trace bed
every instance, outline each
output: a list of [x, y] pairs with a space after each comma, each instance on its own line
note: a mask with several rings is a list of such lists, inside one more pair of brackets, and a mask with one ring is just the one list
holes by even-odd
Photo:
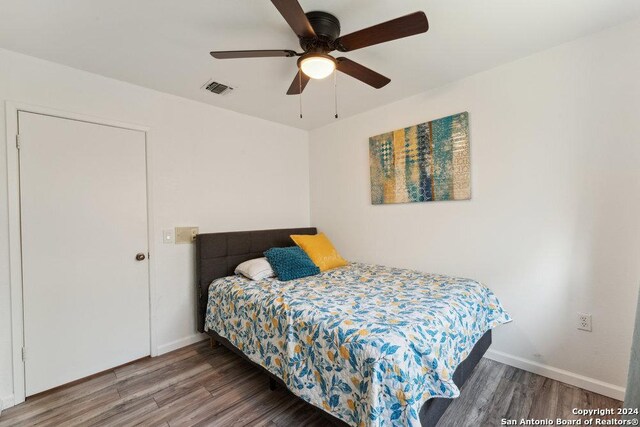
[[197, 264], [198, 328], [251, 362], [302, 399], [325, 411], [345, 425], [389, 425], [434, 426], [471, 373], [491, 343], [491, 328], [510, 320], [491, 291], [476, 282], [464, 279], [356, 263], [306, 278], [283, 282], [272, 279], [255, 282], [232, 274], [235, 267], [243, 261], [262, 256], [262, 252], [272, 247], [293, 246], [290, 234], [316, 234], [316, 228], [302, 228], [206, 234], [199, 235], [196, 240]]

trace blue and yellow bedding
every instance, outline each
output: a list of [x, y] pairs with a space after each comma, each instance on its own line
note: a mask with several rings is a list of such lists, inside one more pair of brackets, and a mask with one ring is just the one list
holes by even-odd
[[313, 276], [286, 282], [271, 279], [251, 281], [238, 275], [215, 280], [210, 287], [205, 328], [225, 337], [251, 359], [282, 379], [295, 394], [350, 424], [371, 426], [394, 425], [419, 426], [418, 411], [424, 402], [433, 397], [458, 397], [459, 391], [452, 379], [455, 369], [467, 356], [477, 341], [487, 330], [511, 320], [496, 297], [488, 288], [473, 280], [421, 273], [416, 271], [355, 263]]

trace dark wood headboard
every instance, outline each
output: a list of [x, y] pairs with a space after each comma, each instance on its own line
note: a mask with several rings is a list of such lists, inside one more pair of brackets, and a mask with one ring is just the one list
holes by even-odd
[[197, 321], [198, 331], [203, 332], [208, 298], [208, 289], [213, 280], [232, 275], [237, 265], [247, 260], [262, 257], [264, 252], [272, 247], [285, 247], [295, 245], [289, 236], [293, 234], [313, 235], [318, 233], [315, 227], [303, 228], [281, 229], [199, 234], [196, 238], [196, 287], [198, 310], [198, 317]]

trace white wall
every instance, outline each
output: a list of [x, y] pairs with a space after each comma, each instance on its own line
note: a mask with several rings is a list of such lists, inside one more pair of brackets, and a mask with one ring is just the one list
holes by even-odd
[[0, 398], [9, 404], [12, 392], [7, 220], [7, 199], [4, 101], [9, 100], [38, 105], [151, 127], [153, 203], [156, 251], [152, 258], [157, 270], [157, 311], [156, 334], [161, 352], [189, 343], [195, 334], [194, 245], [163, 245], [161, 237], [161, 229], [184, 225], [198, 225], [203, 232], [309, 226], [308, 136], [307, 132], [154, 91], [4, 50], [0, 50], [0, 163]]
[[[311, 223], [328, 233], [344, 256], [350, 259], [470, 277], [482, 281], [497, 293], [515, 321], [496, 330], [494, 349], [493, 357], [621, 398], [626, 377], [640, 267], [640, 20], [541, 53], [310, 132]], [[469, 111], [472, 155], [472, 200], [371, 206], [367, 137], [463, 111]], [[576, 331], [578, 310], [593, 314], [593, 333]]]

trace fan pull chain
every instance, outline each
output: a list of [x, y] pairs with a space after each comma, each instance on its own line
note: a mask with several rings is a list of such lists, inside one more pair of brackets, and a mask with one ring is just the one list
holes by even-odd
[[299, 115], [301, 120], [303, 118], [302, 109], [302, 87], [301, 78], [302, 72], [300, 69], [298, 74], [299, 82]]
[[338, 70], [334, 69], [334, 98], [335, 114], [335, 118], [338, 119], [338, 106], [337, 87], [337, 71]]

